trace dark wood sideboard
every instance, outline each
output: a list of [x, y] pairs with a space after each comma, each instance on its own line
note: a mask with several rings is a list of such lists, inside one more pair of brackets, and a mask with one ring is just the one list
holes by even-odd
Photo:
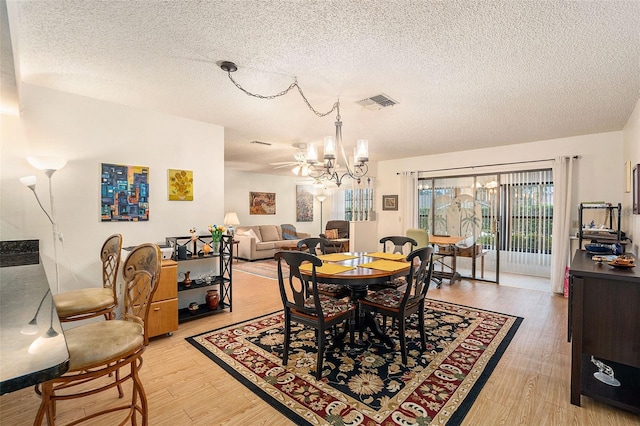
[[[626, 269], [614, 268], [606, 263], [597, 263], [591, 259], [592, 255], [585, 251], [577, 250], [570, 266], [569, 316], [568, 320], [569, 338], [572, 344], [571, 375], [571, 403], [580, 407], [581, 395], [588, 396], [599, 401], [640, 414], [640, 265]], [[605, 384], [592, 375], [599, 370], [591, 361], [591, 356], [603, 362], [614, 370], [615, 377], [622, 384], [618, 387]]]

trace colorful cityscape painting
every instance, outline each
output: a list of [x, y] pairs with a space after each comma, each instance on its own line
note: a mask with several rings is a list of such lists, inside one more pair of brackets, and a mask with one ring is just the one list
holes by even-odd
[[122, 165], [101, 163], [101, 222], [120, 221], [149, 221], [149, 167]]

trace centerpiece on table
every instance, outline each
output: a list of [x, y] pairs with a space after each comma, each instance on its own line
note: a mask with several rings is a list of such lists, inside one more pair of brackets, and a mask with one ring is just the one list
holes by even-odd
[[219, 253], [220, 249], [220, 244], [222, 236], [226, 229], [222, 226], [218, 226], [214, 224], [215, 225], [209, 225], [208, 228], [209, 232], [211, 232], [212, 240], [211, 246], [213, 254]]

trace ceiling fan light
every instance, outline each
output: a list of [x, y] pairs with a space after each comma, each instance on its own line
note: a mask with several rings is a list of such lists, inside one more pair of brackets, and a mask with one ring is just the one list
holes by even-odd
[[293, 173], [297, 175], [299, 174], [301, 167], [298, 165], [296, 165], [292, 170]]
[[309, 166], [306, 164], [302, 166], [301, 171], [301, 175], [307, 177], [305, 176], [309, 176]]

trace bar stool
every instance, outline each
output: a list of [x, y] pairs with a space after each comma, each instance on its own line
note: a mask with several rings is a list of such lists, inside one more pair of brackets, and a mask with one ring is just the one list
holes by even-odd
[[86, 288], [53, 295], [53, 298], [60, 321], [65, 322], [77, 321], [102, 315], [108, 320], [115, 319], [115, 309], [118, 305], [117, 286], [117, 276], [120, 263], [122, 246], [122, 234], [114, 234], [107, 238], [101, 249], [102, 273], [103, 287]]
[[[153, 295], [156, 291], [161, 269], [161, 251], [157, 245], [148, 243], [137, 246], [126, 259], [123, 270], [124, 286], [123, 320], [97, 321], [65, 331], [65, 336], [69, 353], [69, 370], [62, 376], [37, 385], [36, 391], [43, 397], [33, 425], [42, 425], [45, 415], [49, 426], [55, 425], [56, 407], [57, 401], [86, 397], [116, 387], [120, 388], [121, 384], [128, 380], [132, 380], [132, 395], [127, 404], [102, 410], [73, 421], [74, 424], [122, 410], [127, 412], [125, 419], [118, 424], [124, 424], [128, 421], [135, 425], [138, 413], [141, 417], [142, 425], [148, 425], [148, 406], [145, 392], [138, 374], [142, 361], [142, 355], [148, 342], [145, 326], [148, 316]], [[116, 380], [96, 380], [105, 378], [115, 372]], [[131, 367], [123, 377], [120, 373], [126, 367]], [[88, 390], [90, 384], [96, 386]]]

